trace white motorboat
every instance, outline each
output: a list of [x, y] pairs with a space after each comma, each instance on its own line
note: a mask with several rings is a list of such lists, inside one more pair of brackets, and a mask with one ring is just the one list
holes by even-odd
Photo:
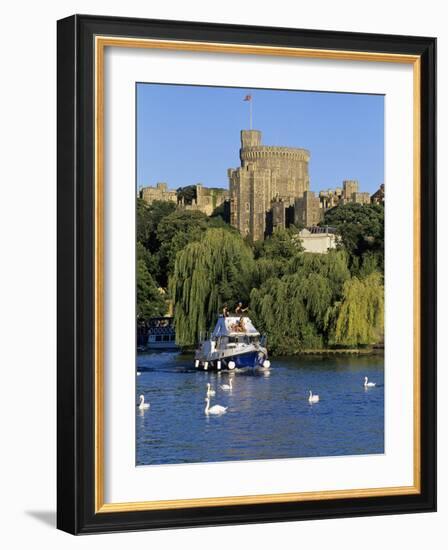
[[210, 337], [200, 341], [199, 346], [195, 353], [195, 368], [212, 369], [228, 369], [252, 367], [268, 369], [270, 365], [266, 344], [266, 339], [257, 331], [249, 317], [241, 316], [220, 316]]

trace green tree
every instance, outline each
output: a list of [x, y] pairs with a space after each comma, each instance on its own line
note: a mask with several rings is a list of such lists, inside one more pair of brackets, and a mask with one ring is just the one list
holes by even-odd
[[364, 279], [352, 278], [344, 283], [343, 294], [343, 299], [340, 305], [333, 334], [333, 342], [338, 345], [349, 346], [369, 345], [381, 341], [384, 328], [384, 291], [381, 274], [374, 272]]
[[253, 278], [253, 285], [258, 288], [267, 281], [272, 278], [280, 279], [286, 272], [289, 264], [284, 259], [266, 258], [263, 257], [258, 259], [255, 263]]
[[177, 198], [179, 202], [184, 200], [184, 204], [186, 204], [191, 205], [193, 201], [197, 199], [197, 196], [196, 185], [188, 185], [190, 186], [180, 187], [177, 190]]
[[350, 203], [342, 205], [336, 206], [325, 213], [323, 222], [320, 222], [322, 226], [327, 225], [336, 227], [341, 236], [343, 245], [352, 257], [353, 273], [358, 275], [357, 270], [362, 269], [363, 263], [363, 256], [367, 254], [371, 257], [368, 260], [370, 267], [368, 265], [365, 269], [370, 269], [372, 260], [371, 256], [375, 256], [376, 264], [379, 270], [383, 270], [384, 266], [384, 206], [376, 204], [365, 204]]
[[157, 280], [159, 276], [159, 266], [157, 254], [153, 254], [147, 250], [143, 244], [139, 241], [137, 241], [136, 253], [137, 255], [137, 261], [142, 260], [145, 264], [146, 268], [154, 279]]
[[263, 241], [257, 241], [254, 245], [255, 258], [265, 258], [289, 260], [303, 250], [299, 240], [295, 237], [297, 233], [296, 229], [291, 229], [278, 229], [270, 236]]
[[145, 320], [149, 318], [164, 315], [166, 308], [165, 300], [148, 270], [144, 261], [140, 258], [137, 262], [137, 318], [140, 320]]
[[208, 223], [208, 217], [202, 212], [194, 210], [184, 210], [176, 210], [161, 219], [157, 227], [157, 237], [159, 242], [162, 243], [170, 242], [177, 233], [188, 233], [194, 230], [206, 230]]
[[305, 289], [308, 283], [296, 275], [289, 275], [280, 279], [272, 278], [263, 284], [261, 288], [252, 290], [250, 303], [251, 313], [258, 329], [268, 335], [268, 345], [271, 353], [286, 354], [309, 348], [318, 349], [323, 346], [323, 337], [318, 332], [316, 325], [312, 321], [309, 310], [312, 306], [307, 304], [305, 297]]
[[307, 277], [310, 273], [318, 273], [327, 279], [331, 287], [333, 299], [337, 299], [340, 295], [342, 290], [342, 286], [346, 280], [350, 278], [350, 271], [348, 266], [349, 258], [347, 253], [343, 250], [331, 250], [326, 254], [304, 253], [296, 256], [292, 259], [288, 267], [288, 273], [293, 274], [298, 274], [303, 278]]
[[298, 230], [294, 229], [278, 229], [269, 237], [263, 241], [258, 241], [254, 243], [254, 255], [257, 260], [254, 275], [254, 285], [259, 286], [271, 277], [282, 277], [288, 270], [292, 260], [301, 256], [302, 248], [300, 241], [296, 236]]
[[195, 211], [176, 210], [165, 217], [161, 220], [157, 227], [157, 239], [160, 244], [158, 252], [158, 258], [160, 274], [159, 280], [162, 286], [167, 287], [169, 276], [173, 271], [177, 253], [193, 241], [199, 240], [209, 225], [209, 220], [207, 216], [201, 212]]
[[137, 198], [136, 211], [136, 239], [149, 251], [153, 253], [157, 251], [160, 245], [160, 243], [157, 238], [157, 228], [160, 221], [171, 213], [175, 211], [176, 206], [173, 202], [163, 201], [155, 201], [149, 205], [142, 198]]
[[363, 254], [362, 259], [358, 268], [359, 276], [361, 278], [365, 278], [374, 272], [379, 271], [380, 267], [379, 268], [380, 256], [372, 251], [368, 251]]
[[246, 301], [250, 294], [253, 266], [253, 257], [252, 250], [244, 242], [240, 235], [223, 229], [213, 228], [206, 231], [200, 240], [191, 243], [177, 253], [173, 275], [170, 281], [170, 294], [174, 302], [176, 335], [177, 342], [181, 345], [192, 345], [197, 342], [199, 335], [212, 327], [220, 310], [225, 302], [230, 304], [240, 300]]

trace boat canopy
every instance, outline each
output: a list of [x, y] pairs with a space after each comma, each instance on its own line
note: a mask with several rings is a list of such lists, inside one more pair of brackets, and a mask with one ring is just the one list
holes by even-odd
[[260, 334], [255, 328], [250, 318], [243, 316], [232, 316], [226, 317], [220, 316], [212, 334], [212, 338], [215, 338], [225, 336], [246, 335], [259, 336]]

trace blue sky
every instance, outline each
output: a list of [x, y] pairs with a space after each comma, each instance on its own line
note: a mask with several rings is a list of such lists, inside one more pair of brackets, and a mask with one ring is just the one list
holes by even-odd
[[330, 93], [155, 84], [139, 83], [137, 87], [137, 187], [153, 185], [158, 181], [167, 183], [171, 189], [196, 183], [214, 187], [228, 187], [227, 169], [239, 167], [240, 130], [249, 128], [249, 103], [242, 100], [249, 93], [253, 98], [253, 128], [262, 131], [262, 144], [301, 147], [311, 151], [310, 172], [311, 189], [317, 191], [342, 185], [343, 179], [358, 179], [361, 191], [375, 192], [384, 179], [384, 96], [360, 94]]

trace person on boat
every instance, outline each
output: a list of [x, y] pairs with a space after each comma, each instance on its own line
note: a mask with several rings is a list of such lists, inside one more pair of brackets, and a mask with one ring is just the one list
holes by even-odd
[[244, 308], [242, 302], [239, 302], [235, 309], [235, 314], [239, 316], [241, 316], [246, 312], [248, 311], [248, 307]]
[[235, 332], [245, 332], [245, 328], [244, 321], [243, 317], [241, 316], [239, 320], [235, 323], [234, 328]]
[[229, 312], [227, 304], [224, 304], [222, 311], [222, 314], [224, 318], [229, 317]]

